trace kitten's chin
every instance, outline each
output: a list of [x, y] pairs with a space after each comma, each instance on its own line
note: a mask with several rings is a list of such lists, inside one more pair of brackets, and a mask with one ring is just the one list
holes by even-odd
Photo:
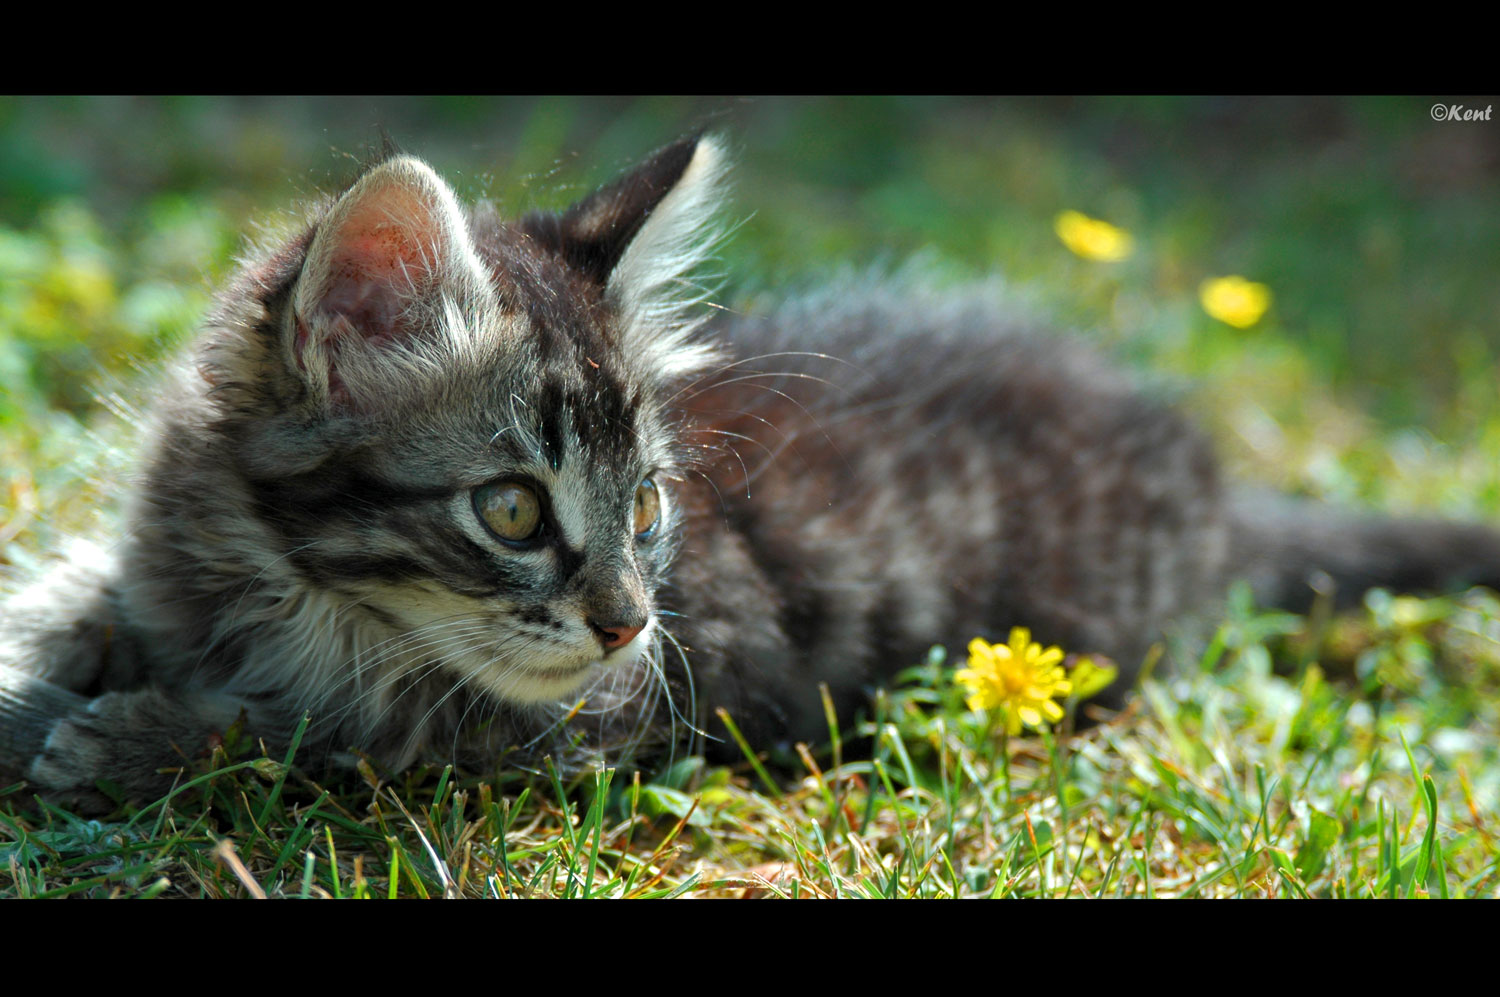
[[654, 621], [628, 643], [605, 654], [601, 658], [581, 659], [574, 657], [553, 662], [546, 662], [536, 658], [502, 667], [487, 666], [477, 677], [497, 697], [516, 704], [535, 705], [554, 703], [575, 695], [600, 674], [633, 665], [649, 644], [654, 628]]
[[505, 701], [525, 705], [537, 705], [553, 703], [566, 698], [583, 688], [599, 666], [595, 663], [569, 672], [513, 671], [492, 680], [489, 684], [492, 692]]

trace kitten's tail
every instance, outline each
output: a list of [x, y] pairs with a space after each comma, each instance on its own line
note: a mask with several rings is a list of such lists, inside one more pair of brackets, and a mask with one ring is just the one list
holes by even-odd
[[1260, 604], [1304, 612], [1331, 580], [1335, 606], [1342, 608], [1356, 604], [1368, 588], [1379, 587], [1410, 593], [1454, 592], [1477, 584], [1500, 590], [1500, 530], [1476, 524], [1367, 516], [1274, 495], [1247, 493], [1236, 496], [1232, 509], [1231, 572], [1250, 581]]

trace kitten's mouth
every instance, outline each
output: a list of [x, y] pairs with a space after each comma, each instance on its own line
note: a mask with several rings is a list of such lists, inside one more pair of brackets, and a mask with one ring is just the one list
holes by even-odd
[[655, 621], [653, 619], [642, 631], [625, 644], [592, 658], [542, 662], [532, 659], [516, 663], [496, 675], [486, 675], [485, 682], [494, 693], [511, 702], [530, 704], [554, 702], [577, 693], [590, 677], [602, 669], [609, 670], [629, 665], [641, 654], [651, 639]]
[[586, 682], [599, 663], [592, 661], [576, 665], [540, 666], [533, 664], [517, 665], [484, 675], [482, 680], [492, 693], [506, 701], [519, 704], [533, 704], [554, 703], [578, 691]]
[[559, 681], [581, 681], [585, 674], [600, 665], [602, 661], [590, 661], [579, 665], [536, 668], [529, 668], [525, 669], [530, 675], [542, 680]]

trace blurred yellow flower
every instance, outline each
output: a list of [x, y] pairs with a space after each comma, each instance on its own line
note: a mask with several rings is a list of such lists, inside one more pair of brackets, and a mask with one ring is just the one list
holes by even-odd
[[1091, 218], [1077, 211], [1067, 210], [1057, 215], [1054, 224], [1055, 231], [1065, 246], [1075, 254], [1086, 259], [1105, 262], [1116, 262], [1128, 258], [1134, 250], [1133, 239], [1129, 233], [1104, 221]]
[[1257, 323], [1269, 308], [1272, 300], [1270, 289], [1264, 284], [1249, 281], [1239, 276], [1229, 276], [1206, 280], [1200, 287], [1200, 300], [1205, 311], [1214, 318], [1238, 328], [1247, 328]]
[[1029, 628], [1013, 627], [1008, 645], [992, 645], [977, 637], [969, 644], [969, 667], [958, 671], [954, 677], [971, 691], [966, 701], [971, 710], [1000, 708], [1004, 712], [1007, 732], [1012, 735], [1019, 734], [1023, 724], [1036, 728], [1047, 722], [1055, 723], [1064, 717], [1063, 711], [1053, 698], [1068, 695], [1072, 687], [1060, 665], [1064, 656], [1058, 647], [1045, 648], [1031, 641]]
[[1079, 656], [1068, 670], [1067, 675], [1072, 686], [1071, 695], [1081, 701], [1089, 698], [1111, 685], [1118, 676], [1118, 668], [1111, 659], [1098, 655], [1092, 656]]

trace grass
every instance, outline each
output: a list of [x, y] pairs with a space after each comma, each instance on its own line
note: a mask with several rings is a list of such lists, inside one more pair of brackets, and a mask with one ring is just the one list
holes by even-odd
[[[1432, 600], [1372, 593], [1359, 613], [1297, 617], [1260, 611], [1237, 591], [1202, 640], [1171, 634], [1126, 713], [1085, 729], [1000, 738], [991, 718], [967, 710], [939, 649], [872, 705], [869, 718], [789, 757], [714, 769], [690, 758], [655, 776], [460, 773], [438, 766], [331, 787], [230, 733], [216, 758], [186, 772], [171, 798], [96, 823], [36, 800], [24, 783], [0, 788], [0, 896], [449, 896], [1496, 896], [1500, 874], [1494, 827], [1500, 786], [1500, 600], [1482, 590]], [[1500, 210], [1481, 132], [1427, 120], [1426, 102], [1179, 102], [1136, 99], [1092, 102], [774, 101], [731, 110], [744, 151], [737, 211], [751, 212], [725, 256], [734, 294], [750, 295], [842, 262], [891, 265], [916, 252], [957, 278], [1000, 268], [1067, 324], [1085, 328], [1208, 426], [1238, 476], [1329, 501], [1493, 519], [1500, 515], [1500, 407], [1495, 389]], [[129, 415], [144, 393], [141, 374], [188, 337], [248, 223], [335, 171], [307, 151], [325, 136], [294, 127], [298, 117], [338, 121], [325, 105], [8, 102], [0, 118], [0, 559], [23, 570], [71, 533], [110, 530], [130, 460]], [[486, 191], [507, 204], [560, 204], [684, 126], [702, 103], [559, 101], [494, 106], [456, 101], [392, 105], [391, 114], [469, 195]], [[1199, 281], [1231, 272], [1269, 283], [1277, 300], [1264, 322], [1243, 332], [1209, 319], [1196, 304]], [[1069, 207], [1111, 220], [1135, 234], [1138, 253], [1119, 265], [1073, 258], [1052, 234], [1052, 216]]]
[[[495, 781], [459, 777], [449, 768], [418, 769], [398, 784], [324, 788], [281, 760], [238, 758], [234, 745], [203, 775], [188, 773], [174, 797], [109, 823], [86, 822], [11, 790], [0, 854], [10, 895], [153, 895], [338, 897], [541, 896], [559, 897], [740, 896], [966, 897], [1489, 896], [1500, 879], [1494, 831], [1474, 799], [1494, 791], [1493, 715], [1462, 729], [1433, 722], [1432, 713], [1461, 714], [1470, 691], [1430, 673], [1452, 661], [1480, 661], [1487, 687], [1500, 680], [1500, 656], [1494, 647], [1500, 603], [1479, 592], [1457, 600], [1406, 600], [1329, 628], [1322, 638], [1357, 656], [1349, 683], [1333, 682], [1317, 663], [1285, 676], [1265, 667], [1275, 656], [1307, 656], [1308, 629], [1296, 618], [1233, 611], [1195, 669], [1168, 681], [1148, 680], [1130, 712], [1080, 734], [1000, 739], [986, 718], [966, 711], [937, 650], [858, 732], [875, 739], [873, 758], [801, 751], [800, 780], [763, 779], [752, 766], [706, 770], [690, 759], [655, 783], [617, 783], [609, 770], [564, 781], [554, 773]], [[1427, 684], [1430, 699], [1398, 692], [1403, 683]]]

